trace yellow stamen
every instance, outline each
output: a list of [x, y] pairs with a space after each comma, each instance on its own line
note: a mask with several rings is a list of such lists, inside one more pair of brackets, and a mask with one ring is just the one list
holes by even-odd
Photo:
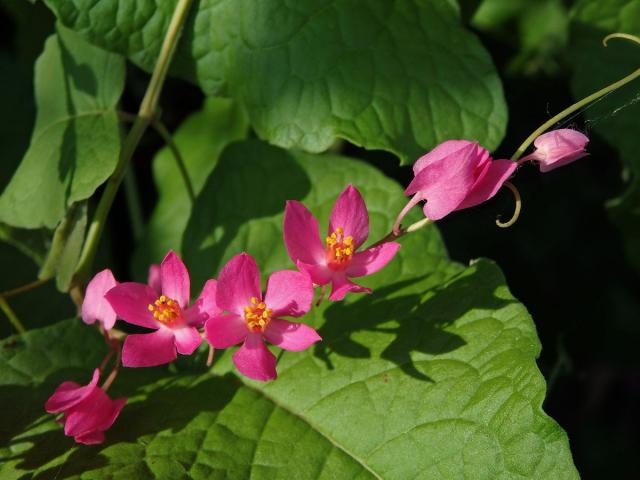
[[332, 234], [326, 238], [327, 252], [327, 259], [329, 267], [335, 270], [343, 270], [347, 268], [351, 261], [351, 258], [354, 252], [353, 243], [353, 237], [351, 236], [344, 237], [344, 228], [338, 226]]
[[265, 302], [261, 301], [254, 297], [250, 299], [251, 305], [245, 307], [245, 321], [248, 329], [253, 333], [259, 333], [264, 332], [271, 319], [272, 310], [267, 308]]
[[170, 325], [182, 320], [182, 312], [178, 303], [174, 300], [169, 298], [162, 294], [153, 304], [149, 304], [147, 308], [152, 314], [155, 319], [163, 323]]

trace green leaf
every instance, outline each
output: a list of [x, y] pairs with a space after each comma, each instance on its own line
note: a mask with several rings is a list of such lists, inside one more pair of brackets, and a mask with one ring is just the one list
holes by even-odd
[[[215, 166], [223, 148], [230, 143], [245, 137], [248, 129], [246, 117], [234, 102], [228, 99], [211, 97], [206, 100], [202, 110], [189, 117], [174, 134], [173, 139], [182, 156], [193, 187], [196, 194], [200, 192], [207, 178]], [[183, 180], [178, 169], [175, 158], [169, 148], [165, 147], [155, 156], [153, 164], [153, 174], [159, 197], [158, 201], [146, 227], [143, 237], [135, 253], [134, 268], [140, 277], [145, 276], [150, 263], [159, 263], [169, 250], [181, 251], [181, 239], [191, 212], [191, 203]]]
[[[371, 221], [370, 238], [372, 242], [389, 232], [396, 215], [404, 205], [406, 200], [399, 186], [366, 163], [337, 155], [318, 155], [289, 152], [258, 141], [248, 141], [232, 144], [225, 150], [198, 197], [183, 238], [184, 259], [189, 263], [194, 284], [202, 284], [208, 278], [212, 277], [223, 264], [240, 251], [250, 252], [266, 272], [293, 266], [282, 243], [282, 216], [286, 200], [301, 200], [326, 220], [337, 196], [350, 183], [357, 187], [365, 197]], [[430, 266], [446, 257], [446, 251], [438, 234], [434, 231], [428, 238], [428, 242], [415, 244], [417, 237], [407, 236], [405, 243], [407, 249], [415, 249]], [[394, 262], [384, 270], [397, 273], [400, 264]], [[422, 273], [426, 267], [422, 265], [406, 267]], [[364, 284], [376, 276], [361, 279]], [[419, 217], [411, 216], [407, 223]]]
[[533, 2], [525, 0], [483, 0], [473, 17], [472, 24], [477, 29], [499, 41], [512, 52], [513, 57], [509, 60], [506, 71], [510, 74], [530, 76], [543, 74], [556, 76], [561, 73], [562, 61], [568, 38], [569, 12], [563, 0], [537, 0]]
[[[576, 98], [581, 98], [620, 79], [640, 67], [640, 46], [623, 40], [613, 39], [605, 49], [601, 40], [610, 33], [621, 32], [640, 36], [640, 4], [631, 0], [611, 0], [601, 1], [583, 0], [574, 5], [571, 34], [571, 59], [573, 67], [572, 85]], [[635, 266], [640, 269], [640, 173], [640, 158], [637, 153], [637, 138], [640, 131], [637, 120], [640, 113], [640, 80], [637, 79], [585, 111], [590, 126], [616, 149], [627, 168], [623, 178], [629, 182], [625, 195], [611, 201], [608, 206], [611, 217], [624, 234], [628, 255]]]
[[[159, 478], [471, 478], [475, 479], [538, 478], [577, 478], [564, 431], [541, 410], [546, 385], [534, 362], [541, 349], [530, 316], [508, 291], [502, 274], [492, 262], [481, 260], [466, 268], [448, 259], [437, 229], [433, 226], [405, 237], [396, 260], [365, 282], [375, 289], [373, 295], [352, 295], [343, 303], [325, 302], [304, 318], [320, 332], [323, 342], [303, 352], [283, 352], [279, 357], [277, 381], [264, 384], [238, 377], [230, 362], [232, 350], [218, 351], [212, 371], [184, 359], [171, 368], [123, 369], [110, 391], [114, 398], [128, 396], [128, 404], [100, 447], [80, 447], [64, 436], [52, 416], [42, 413], [42, 404], [62, 380], [86, 381], [107, 350], [96, 331], [73, 320], [0, 343], [0, 408], [20, 407], [3, 428], [4, 446], [0, 446], [1, 478], [36, 477], [152, 479]], [[292, 266], [284, 251], [280, 226], [285, 197], [301, 199], [318, 216], [323, 229], [336, 196], [349, 180], [359, 187], [369, 206], [373, 241], [387, 231], [404, 200], [401, 187], [367, 164], [344, 157], [292, 153], [255, 141], [228, 145], [198, 198], [185, 234], [185, 256], [195, 288], [231, 254], [245, 248], [255, 256], [264, 272]]]
[[26, 228], [55, 227], [72, 204], [90, 197], [97, 187], [108, 178], [116, 165], [120, 146], [120, 136], [115, 106], [122, 92], [124, 81], [124, 60], [117, 55], [105, 52], [88, 44], [71, 31], [58, 26], [58, 34], [49, 38], [35, 68], [35, 91], [38, 110], [36, 122], [29, 148], [16, 172], [0, 198], [0, 221], [13, 226]]
[[[396, 153], [405, 164], [445, 139], [466, 138], [477, 140], [489, 149], [495, 148], [503, 137], [507, 116], [501, 85], [489, 56], [475, 36], [462, 28], [457, 4], [447, 0], [356, 1], [352, 0], [289, 3], [282, 0], [220, 2], [216, 0], [203, 0], [195, 4], [174, 61], [173, 72], [197, 83], [209, 95], [230, 95], [247, 111], [252, 125], [260, 137], [285, 148], [297, 147], [314, 152], [325, 151], [340, 137], [368, 149], [381, 149]], [[61, 22], [77, 31], [91, 42], [125, 55], [149, 72], [155, 63], [175, 2], [131, 2], [127, 0], [104, 0], [99, 3], [70, 0], [45, 0]]]

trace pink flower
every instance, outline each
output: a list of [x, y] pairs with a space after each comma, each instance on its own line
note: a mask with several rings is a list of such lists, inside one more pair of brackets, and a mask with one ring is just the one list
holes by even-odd
[[118, 284], [110, 269], [105, 269], [94, 276], [87, 286], [81, 310], [81, 316], [84, 323], [89, 324], [93, 324], [96, 320], [100, 322], [105, 330], [109, 330], [114, 326], [116, 319], [116, 314], [110, 304], [105, 298], [105, 294]]
[[198, 329], [208, 317], [220, 312], [216, 304], [216, 280], [207, 281], [197, 301], [189, 308], [190, 288], [190, 280], [188, 272], [184, 264], [174, 252], [170, 251], [160, 265], [160, 273], [161, 293], [146, 284], [130, 282], [119, 284], [107, 292], [106, 297], [118, 317], [129, 323], [156, 330], [152, 333], [128, 335], [125, 340], [122, 353], [122, 362], [124, 366], [133, 367], [153, 366], [168, 363], [176, 359], [177, 353], [189, 355], [198, 348], [202, 340]]
[[588, 155], [585, 148], [589, 140], [587, 136], [575, 130], [569, 129], [559, 129], [540, 135], [534, 142], [535, 151], [529, 155], [521, 159], [518, 164], [528, 161], [538, 161], [541, 172], [545, 173], [574, 161]]
[[426, 217], [434, 221], [442, 218], [452, 212], [477, 205], [493, 197], [516, 168], [517, 163], [509, 160], [492, 160], [488, 151], [475, 142], [460, 140], [450, 140], [442, 143], [416, 161], [413, 167], [414, 178], [406, 190], [404, 195], [414, 195], [399, 215], [394, 226], [394, 232], [399, 233], [401, 220], [412, 207], [421, 201], [426, 200], [423, 210]]
[[218, 306], [230, 314], [213, 316], [205, 323], [205, 338], [215, 348], [225, 348], [244, 342], [241, 348], [234, 353], [233, 360], [240, 373], [250, 378], [262, 381], [276, 379], [276, 357], [265, 347], [264, 340], [286, 350], [297, 351], [303, 350], [321, 339], [314, 329], [304, 324], [281, 320], [281, 316], [301, 317], [310, 309], [313, 296], [313, 288], [309, 277], [301, 272], [286, 270], [274, 272], [268, 280], [264, 297], [261, 292], [259, 271], [255, 261], [250, 255], [243, 253], [231, 259], [220, 272], [216, 297]]
[[306, 272], [315, 284], [320, 285], [332, 284], [332, 291], [329, 299], [334, 301], [342, 300], [349, 291], [371, 293], [371, 290], [351, 282], [349, 277], [359, 277], [373, 273], [384, 267], [394, 256], [400, 247], [399, 243], [389, 242], [358, 252], [356, 251], [366, 240], [368, 236], [369, 220], [366, 205], [358, 190], [349, 184], [338, 198], [331, 212], [328, 233], [324, 246], [320, 238], [317, 220], [302, 203], [295, 201], [287, 201], [284, 218], [284, 238], [288, 254], [301, 271]]
[[112, 401], [103, 389], [98, 387], [99, 369], [95, 369], [91, 382], [87, 385], [83, 386], [71, 381], [63, 382], [45, 404], [46, 411], [53, 414], [64, 413], [60, 421], [64, 426], [64, 433], [68, 436], [73, 436], [76, 442], [89, 445], [102, 443], [104, 439], [104, 432], [110, 428], [118, 416], [127, 399], [121, 398]]

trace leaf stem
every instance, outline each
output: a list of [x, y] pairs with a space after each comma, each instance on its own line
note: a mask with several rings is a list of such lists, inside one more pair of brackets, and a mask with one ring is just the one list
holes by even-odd
[[176, 163], [184, 182], [189, 197], [192, 204], [195, 202], [195, 193], [183, 158], [178, 148], [173, 139], [171, 134], [163, 123], [158, 120], [154, 120], [152, 124], [153, 127], [162, 138], [165, 143], [171, 151], [175, 159]]
[[[564, 118], [583, 107], [630, 82], [640, 76], [640, 68], [620, 80], [613, 83], [582, 99], [559, 113], [544, 123], [529, 136], [525, 140], [518, 148], [511, 158], [514, 162], [518, 160], [536, 138]], [[606, 48], [608, 40], [615, 38], [621, 38], [640, 43], [640, 38], [632, 35], [620, 33], [614, 33], [604, 38], [603, 43]]]
[[[187, 192], [192, 204], [195, 202], [195, 192], [188, 174], [185, 162], [179, 150], [166, 126], [158, 119], [153, 119], [151, 125], [154, 129], [161, 137], [167, 146], [171, 151], [173, 155], [180, 173], [184, 181]], [[132, 123], [137, 119], [136, 115], [127, 112], [119, 111], [118, 115], [121, 121]]]
[[20, 335], [26, 333], [26, 329], [6, 300], [1, 294], [0, 296], [0, 307], [16, 330], [17, 330]]
[[192, 0], [178, 0], [166, 34], [164, 38], [159, 56], [136, 118], [124, 141], [118, 163], [112, 175], [108, 180], [89, 228], [78, 266], [74, 278], [74, 283], [83, 283], [89, 275], [101, 236], [103, 232], [108, 214], [118, 189], [139, 142], [147, 128], [152, 122], [156, 114], [160, 92], [167, 74], [171, 59], [177, 45], [181, 29], [186, 19]]
[[39, 279], [29, 283], [13, 289], [2, 292], [0, 296], [6, 299], [13, 297], [31, 290], [40, 286], [48, 282], [51, 279]]

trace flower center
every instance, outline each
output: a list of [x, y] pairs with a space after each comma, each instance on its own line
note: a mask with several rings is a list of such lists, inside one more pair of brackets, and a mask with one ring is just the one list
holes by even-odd
[[271, 319], [272, 309], [266, 308], [266, 304], [263, 302], [259, 302], [256, 297], [252, 297], [250, 305], [245, 307], [245, 319], [248, 329], [253, 333], [259, 333], [264, 332]]
[[178, 320], [182, 318], [182, 312], [178, 303], [174, 300], [169, 298], [162, 294], [154, 303], [148, 305], [148, 310], [153, 313], [154, 318], [164, 324], [169, 325], [174, 323]]
[[353, 254], [353, 237], [351, 236], [344, 237], [344, 228], [338, 227], [331, 235], [326, 237], [326, 242], [327, 262], [329, 267], [333, 270], [343, 270], [347, 268], [351, 261]]

